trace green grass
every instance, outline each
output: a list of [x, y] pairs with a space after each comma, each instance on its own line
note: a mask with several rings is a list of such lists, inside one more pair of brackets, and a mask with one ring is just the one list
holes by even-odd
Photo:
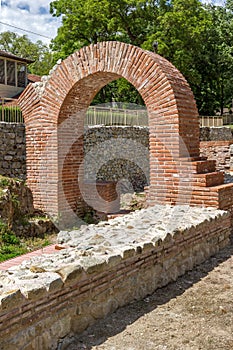
[[[4, 219], [6, 220], [0, 219], [0, 262], [13, 258], [18, 256], [44, 247], [52, 243], [52, 239], [54, 241], [55, 234], [48, 234], [43, 236], [43, 238], [35, 237], [25, 237], [21, 238], [16, 235], [11, 228], [12, 220], [9, 220], [9, 216]], [[5, 194], [5, 190], [9, 191], [10, 199], [15, 209], [19, 208], [19, 200], [17, 196], [13, 191], [11, 187], [13, 187], [14, 183], [21, 180], [13, 179], [0, 175], [0, 202], [1, 200], [1, 196]], [[13, 219], [15, 220], [14, 225], [17, 226], [18, 224], [25, 226], [29, 224], [29, 220], [36, 219], [46, 220], [46, 218], [42, 216], [29, 217], [21, 215], [18, 217]]]
[[53, 243], [54, 235], [47, 235], [43, 238], [39, 238], [35, 237], [31, 238], [19, 238], [9, 229], [7, 225], [0, 220], [0, 262], [25, 254], [32, 251], [45, 247]]
[[26, 248], [22, 246], [8, 245], [2, 245], [0, 249], [0, 262], [2, 262], [24, 254], [28, 252]]
[[4, 188], [10, 185], [10, 179], [7, 177], [0, 175], [0, 188]]

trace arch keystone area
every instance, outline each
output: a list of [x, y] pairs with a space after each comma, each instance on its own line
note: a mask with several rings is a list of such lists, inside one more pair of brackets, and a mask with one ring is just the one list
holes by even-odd
[[[29, 85], [21, 96], [19, 102], [24, 117], [26, 128], [27, 172], [27, 182], [33, 193], [35, 207], [42, 209], [54, 216], [67, 216], [69, 212], [79, 211], [82, 198], [80, 187], [82, 179], [83, 145], [83, 125], [85, 113], [97, 92], [104, 86], [112, 81], [122, 77], [126, 79], [138, 90], [144, 101], [148, 111], [150, 138], [150, 185], [147, 190], [147, 198], [148, 204], [163, 203], [221, 206], [220, 194], [227, 190], [225, 185], [221, 185], [223, 181], [222, 174], [215, 173], [215, 167], [214, 162], [199, 158], [199, 124], [198, 113], [192, 91], [182, 74], [169, 62], [159, 55], [125, 43], [110, 41], [82, 48], [55, 66], [49, 77], [43, 77], [42, 82]], [[218, 185], [219, 189], [214, 190]]]

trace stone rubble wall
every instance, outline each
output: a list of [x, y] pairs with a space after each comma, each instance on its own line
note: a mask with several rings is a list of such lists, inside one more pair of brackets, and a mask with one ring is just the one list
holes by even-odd
[[216, 170], [221, 171], [228, 172], [226, 173], [233, 171], [233, 140], [229, 141], [225, 140], [226, 141], [201, 141], [200, 144], [200, 156], [207, 157], [208, 159], [215, 160], [216, 162]]
[[[123, 179], [122, 190], [124, 193], [124, 183], [129, 182], [125, 189], [127, 191], [143, 191], [143, 187], [149, 185], [149, 131], [147, 127], [118, 126], [94, 126], [86, 129], [84, 135], [84, 146], [85, 158], [84, 162], [85, 172], [85, 180], [90, 181], [108, 181], [117, 182]], [[16, 177], [26, 179], [26, 159], [25, 128], [23, 124], [8, 123], [0, 122], [0, 174], [5, 176]], [[201, 156], [216, 160], [217, 170], [228, 171], [233, 168], [233, 145], [233, 139], [231, 129], [226, 127], [218, 128], [202, 127], [200, 138], [201, 142], [200, 147]]]
[[[229, 243], [230, 227], [230, 215], [225, 212], [208, 208], [191, 208], [187, 207], [175, 208], [169, 221], [165, 220], [172, 209], [168, 207], [157, 206], [97, 225], [90, 225], [68, 234], [64, 232], [60, 234], [60, 240], [67, 240], [66, 244], [70, 243], [70, 247], [60, 251], [56, 254], [34, 258], [30, 261], [25, 261], [22, 265], [0, 273], [0, 350], [36, 350], [68, 349], [71, 340], [90, 325], [132, 301], [141, 299], [152, 293], [158, 288], [164, 286], [209, 257]], [[100, 235], [95, 232], [101, 231], [104, 236], [104, 229], [111, 237], [115, 237], [115, 245], [105, 245]], [[79, 247], [71, 247], [73, 238], [83, 235], [89, 236], [89, 240], [80, 239]], [[118, 227], [121, 234], [125, 239], [120, 246], [114, 232]], [[132, 231], [133, 241], [128, 240]], [[145, 233], [142, 241], [141, 230]], [[157, 215], [157, 225], [154, 221]], [[135, 243], [135, 234], [138, 238]]]
[[206, 127], [202, 127], [200, 130], [200, 155], [216, 161], [216, 168], [218, 171], [231, 172], [233, 169], [233, 142], [232, 129], [227, 127], [216, 128]]
[[200, 130], [200, 141], [231, 141], [233, 138], [232, 129], [228, 127], [201, 127]]
[[147, 127], [117, 126], [94, 126], [86, 129], [84, 134], [85, 174], [85, 179], [89, 181], [117, 181], [124, 179], [128, 182], [128, 187], [131, 187], [131, 192], [136, 191], [136, 192], [143, 191], [145, 186], [149, 184], [149, 131]]
[[0, 174], [6, 176], [15, 177], [26, 180], [26, 155], [25, 132], [25, 128], [24, 124], [10, 123], [0, 122]]

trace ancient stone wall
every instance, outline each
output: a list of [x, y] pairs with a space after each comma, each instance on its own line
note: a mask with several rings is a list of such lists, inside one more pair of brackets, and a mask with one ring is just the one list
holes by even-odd
[[[64, 233], [64, 237], [69, 240], [73, 233], [73, 241], [77, 242], [77, 236], [81, 242], [77, 248], [68, 248], [53, 255], [35, 258], [30, 261], [25, 261], [22, 265], [0, 273], [0, 350], [67, 349], [71, 338], [116, 309], [133, 301], [141, 299], [152, 293], [158, 288], [164, 286], [214, 254], [221, 248], [228, 244], [230, 232], [230, 215], [225, 212], [207, 208], [169, 207], [165, 209], [158, 206], [153, 208], [143, 210], [121, 219], [117, 218], [109, 222], [92, 225], [70, 233]], [[134, 241], [130, 241], [129, 231], [131, 231]], [[167, 218], [162, 220], [163, 224], [161, 227], [161, 215]], [[81, 239], [82, 233], [87, 239]], [[95, 238], [91, 246], [92, 235]], [[110, 239], [115, 241], [114, 247]], [[104, 244], [103, 237], [108, 243]], [[138, 233], [136, 241], [134, 236]], [[117, 228], [119, 232], [116, 238]]]
[[233, 151], [232, 146], [233, 142], [232, 129], [227, 127], [216, 128], [206, 127], [202, 127], [200, 130], [200, 155], [216, 161], [216, 169], [225, 172], [229, 172], [233, 170]]
[[216, 169], [222, 171], [227, 172], [231, 172], [233, 169], [233, 154], [231, 145], [233, 144], [233, 140], [229, 141], [201, 141], [200, 144], [200, 155], [216, 161]]
[[84, 152], [85, 156], [84, 160], [85, 164], [85, 180], [94, 182], [96, 181], [117, 181], [124, 179], [128, 181], [122, 182], [121, 189], [124, 192], [124, 184], [128, 183], [125, 189], [127, 191], [143, 191], [145, 186], [149, 184], [149, 133], [148, 128], [144, 127], [120, 126], [98, 126], [86, 128], [84, 135]]
[[[85, 129], [84, 136], [84, 150], [85, 178], [88, 182], [99, 181], [110, 181], [117, 182], [122, 179], [128, 180], [128, 186], [124, 187], [127, 182], [122, 183], [121, 188], [123, 192], [131, 190], [138, 191], [143, 191], [143, 188], [149, 184], [149, 131], [147, 127], [117, 126], [93, 126]], [[12, 177], [26, 178], [26, 157], [25, 134], [25, 128], [23, 124], [5, 123], [0, 123], [0, 174]], [[200, 154], [210, 159], [216, 160], [216, 166], [217, 170], [226, 171], [233, 169], [233, 151], [231, 146], [233, 143], [232, 130], [226, 127], [218, 128], [201, 127], [200, 132]]]
[[0, 122], [0, 174], [5, 176], [21, 178], [22, 179], [26, 179], [26, 156], [25, 133], [25, 128], [24, 124], [9, 123]]
[[200, 130], [200, 141], [230, 141], [233, 139], [232, 130], [231, 128], [227, 127], [201, 127]]

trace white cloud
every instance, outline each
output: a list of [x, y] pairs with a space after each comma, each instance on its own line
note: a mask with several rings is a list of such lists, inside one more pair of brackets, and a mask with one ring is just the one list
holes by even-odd
[[[61, 24], [61, 18], [54, 18], [49, 12], [49, 7], [51, 0], [1, 0], [0, 13], [0, 22], [2, 22], [18, 27], [40, 34], [44, 35], [50, 38], [54, 38], [57, 33], [57, 29]], [[41, 40], [48, 45], [51, 40], [40, 36], [28, 33], [18, 29], [6, 26], [0, 23], [0, 33], [8, 30], [13, 31], [20, 35], [26, 34], [33, 42]], [[202, 0], [203, 3], [215, 3], [216, 5], [220, 5], [224, 3], [224, 0]]]
[[[1, 0], [0, 13], [0, 22], [2, 22], [40, 34], [46, 36], [50, 38], [54, 38], [57, 33], [57, 29], [61, 24], [61, 18], [54, 18], [49, 12], [49, 5], [52, 0]], [[13, 31], [20, 35], [26, 34], [33, 42], [40, 40], [47, 44], [50, 44], [50, 39], [37, 35], [25, 32], [21, 30], [4, 25], [0, 23], [0, 33], [6, 31]]]
[[211, 3], [217, 6], [223, 6], [225, 2], [225, 0], [201, 0], [202, 2], [207, 4], [211, 4]]

